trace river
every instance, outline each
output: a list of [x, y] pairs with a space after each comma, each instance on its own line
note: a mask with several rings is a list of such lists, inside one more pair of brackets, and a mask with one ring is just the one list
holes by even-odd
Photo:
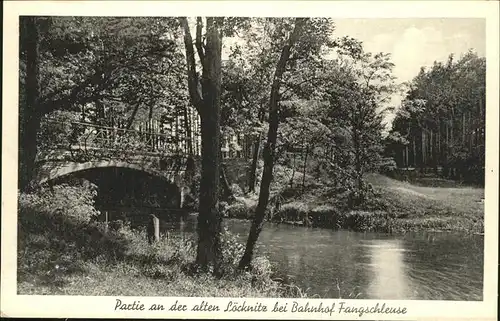
[[[310, 295], [316, 294], [321, 297], [336, 298], [389, 299], [444, 300], [482, 300], [483, 268], [483, 236], [445, 233], [408, 233], [404, 235], [392, 235], [373, 233], [364, 233], [268, 224], [263, 230], [259, 238], [257, 253], [267, 255], [277, 270], [278, 274], [287, 275]], [[229, 219], [226, 224], [230, 231], [237, 233], [245, 240], [250, 226], [249, 222]]]
[[[390, 235], [377, 233], [364, 233], [341, 230], [337, 231], [326, 229], [274, 224], [266, 223], [258, 241], [256, 255], [266, 255], [272, 263], [276, 272], [306, 291], [309, 297], [314, 295], [325, 298], [337, 298], [427, 300], [482, 300], [484, 236], [478, 235], [471, 235], [437, 232], [425, 232]], [[224, 219], [224, 225], [232, 232], [239, 235], [240, 240], [244, 244], [250, 228], [250, 221], [231, 219]], [[182, 225], [185, 232], [189, 233], [195, 230], [196, 216], [192, 216]], [[179, 224], [169, 224], [164, 222], [161, 230], [179, 230]]]

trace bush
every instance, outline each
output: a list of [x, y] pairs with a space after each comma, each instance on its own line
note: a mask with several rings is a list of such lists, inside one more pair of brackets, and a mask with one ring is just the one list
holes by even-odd
[[238, 184], [234, 183], [232, 184], [231, 184], [230, 188], [233, 195], [234, 196], [242, 196], [244, 194], [242, 189]]
[[43, 212], [47, 214], [67, 217], [78, 223], [87, 223], [101, 214], [94, 207], [94, 198], [97, 194], [97, 189], [95, 185], [91, 184], [74, 186], [66, 184], [52, 186], [52, 189], [46, 188], [42, 188], [31, 194], [18, 193], [19, 209]]
[[324, 204], [326, 205], [321, 205], [316, 207], [311, 210], [310, 215], [312, 222], [313, 226], [331, 228], [335, 229], [342, 228], [339, 224], [339, 220], [340, 214], [338, 208], [332, 205], [328, 205]]
[[230, 233], [226, 227], [221, 234], [221, 245], [223, 258], [223, 262], [222, 266], [224, 274], [236, 272], [237, 265], [245, 250], [245, 246], [241, 243], [239, 241], [238, 235]]
[[351, 211], [341, 217], [342, 222], [341, 223], [343, 228], [349, 229], [355, 231], [387, 231], [391, 228], [389, 226], [391, 221], [387, 213], [383, 211], [358, 211]]
[[309, 208], [307, 204], [297, 201], [288, 203], [282, 205], [278, 212], [274, 214], [272, 220], [281, 222], [286, 221], [303, 221], [307, 216], [309, 212]]
[[244, 219], [248, 219], [252, 218], [254, 214], [255, 208], [254, 206], [250, 206], [245, 203], [239, 202], [228, 205], [226, 209], [226, 213], [227, 217], [232, 218]]

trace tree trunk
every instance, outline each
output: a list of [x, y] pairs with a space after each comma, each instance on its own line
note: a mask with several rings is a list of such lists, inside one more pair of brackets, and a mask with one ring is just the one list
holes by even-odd
[[259, 134], [253, 145], [254, 147], [253, 149], [252, 162], [249, 174], [249, 178], [248, 189], [249, 193], [251, 193], [255, 192], [256, 174], [260, 150], [261, 140], [261, 134]]
[[198, 245], [196, 263], [202, 267], [214, 266], [214, 273], [218, 275], [222, 257], [220, 240], [221, 226], [222, 219], [218, 209], [218, 200], [220, 165], [220, 109], [221, 87], [221, 57], [222, 35], [216, 24], [215, 18], [207, 18], [206, 44], [203, 64], [202, 85], [203, 107], [201, 126], [202, 138], [202, 161], [198, 224]]
[[199, 82], [194, 55], [193, 42], [186, 17], [179, 19], [184, 30], [184, 41], [185, 45], [189, 93], [191, 102], [201, 116], [201, 172], [198, 221], [197, 229], [198, 241], [196, 264], [205, 272], [212, 266], [214, 274], [220, 275], [220, 264], [222, 260], [221, 243], [220, 238], [222, 218], [219, 212], [218, 205], [220, 166], [220, 113], [221, 79], [221, 61], [222, 35], [219, 29], [219, 18], [206, 17], [206, 46], [201, 46], [201, 18], [197, 17], [196, 40], [198, 53], [203, 68], [201, 82], [202, 96], [199, 92]]
[[227, 178], [225, 165], [221, 162], [220, 171], [220, 176], [222, 187], [223, 195], [223, 199], [228, 202], [232, 202], [234, 200], [234, 196], [230, 187], [230, 184]]
[[302, 195], [305, 191], [305, 179], [307, 168], [307, 163], [309, 151], [309, 147], [307, 145], [305, 151], [304, 163], [303, 170], [302, 187]]
[[292, 173], [290, 181], [290, 188], [293, 188], [294, 179], [296, 168], [296, 155], [297, 154], [293, 153], [293, 158]]
[[37, 17], [26, 17], [20, 21], [24, 20], [27, 33], [26, 44], [26, 100], [25, 109], [23, 112], [22, 123], [20, 127], [20, 140], [19, 157], [21, 162], [19, 180], [19, 188], [23, 191], [27, 190], [34, 176], [36, 156], [37, 154], [37, 136], [40, 129], [40, 124], [43, 113], [39, 105], [40, 94], [39, 73], [39, 52], [40, 34]]
[[465, 133], [466, 129], [465, 120], [465, 111], [462, 116], [462, 145], [465, 145]]
[[407, 170], [409, 167], [409, 161], [408, 157], [409, 157], [408, 145], [405, 145], [405, 166]]
[[413, 137], [413, 168], [416, 168], [417, 167], [417, 163], [416, 161], [417, 157], [416, 148], [416, 144], [415, 137]]
[[183, 113], [185, 132], [186, 130], [186, 135], [187, 151], [188, 155], [193, 155], [192, 137], [191, 128], [191, 123], [189, 118], [188, 107], [189, 106], [184, 106]]
[[265, 211], [268, 204], [270, 192], [270, 186], [273, 175], [274, 157], [279, 121], [278, 113], [279, 111], [279, 95], [283, 74], [293, 46], [301, 34], [303, 26], [308, 19], [304, 18], [296, 18], [294, 29], [287, 42], [282, 49], [280, 58], [277, 64], [276, 69], [271, 88], [271, 92], [269, 102], [269, 126], [267, 140], [263, 150], [264, 165], [258, 203], [248, 238], [244, 254], [239, 263], [239, 268], [244, 269], [249, 268], [252, 260], [254, 248], [262, 228], [265, 215]]
[[356, 178], [356, 182], [358, 190], [361, 190], [362, 186], [362, 176], [361, 169], [362, 171], [361, 164], [360, 150], [359, 133], [358, 131], [355, 127], [353, 130], [353, 140], [355, 156], [355, 164]]
[[421, 134], [422, 151], [421, 154], [421, 166], [422, 170], [425, 166], [426, 164], [426, 138], [425, 131], [426, 130], [422, 129]]

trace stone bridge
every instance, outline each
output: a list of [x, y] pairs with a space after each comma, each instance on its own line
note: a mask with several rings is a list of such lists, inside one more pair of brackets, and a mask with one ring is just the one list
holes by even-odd
[[187, 155], [183, 149], [185, 142], [176, 140], [170, 135], [156, 131], [142, 131], [102, 126], [88, 123], [77, 122], [63, 123], [56, 120], [48, 120], [54, 125], [70, 126], [71, 137], [64, 139], [48, 139], [49, 143], [41, 147], [36, 159], [36, 174], [35, 183], [42, 184], [66, 175], [85, 170], [114, 167], [119, 168], [126, 168], [144, 172], [167, 180], [181, 187], [185, 185], [184, 181], [187, 164]]

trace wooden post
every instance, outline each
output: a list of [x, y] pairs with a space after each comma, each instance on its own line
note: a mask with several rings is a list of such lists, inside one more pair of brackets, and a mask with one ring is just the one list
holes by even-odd
[[179, 207], [181, 210], [184, 206], [185, 194], [185, 189], [186, 188], [182, 187], [181, 186], [180, 191]]
[[105, 211], [105, 231], [107, 234], [108, 230], [108, 211]]
[[150, 214], [150, 219], [148, 223], [147, 231], [147, 235], [149, 244], [160, 241], [159, 240], [159, 220], [154, 214]]

